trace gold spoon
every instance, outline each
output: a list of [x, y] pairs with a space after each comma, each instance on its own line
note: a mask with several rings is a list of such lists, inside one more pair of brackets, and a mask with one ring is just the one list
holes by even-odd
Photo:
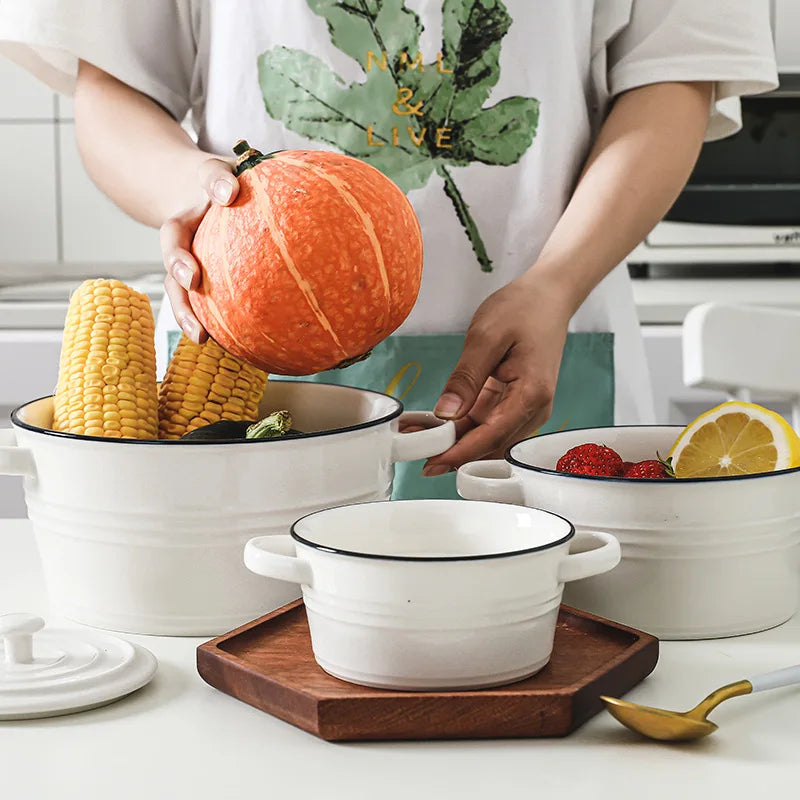
[[628, 728], [650, 738], [665, 741], [684, 741], [698, 739], [713, 733], [718, 726], [707, 719], [708, 714], [725, 700], [738, 696], [800, 683], [800, 664], [723, 686], [710, 694], [694, 708], [686, 712], [678, 712], [640, 705], [615, 698], [600, 696], [610, 714]]

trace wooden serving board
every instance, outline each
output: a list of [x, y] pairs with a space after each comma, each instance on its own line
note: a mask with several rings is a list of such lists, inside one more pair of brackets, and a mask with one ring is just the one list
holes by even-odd
[[501, 688], [456, 692], [402, 692], [367, 688], [350, 684], [326, 674], [314, 661], [305, 609], [301, 599], [198, 647], [197, 670], [209, 685], [313, 734], [329, 741], [549, 737], [566, 736], [602, 709], [601, 695], [621, 696], [650, 674], [658, 660], [659, 643], [655, 637], [565, 606], [560, 610], [551, 662], [534, 677]]

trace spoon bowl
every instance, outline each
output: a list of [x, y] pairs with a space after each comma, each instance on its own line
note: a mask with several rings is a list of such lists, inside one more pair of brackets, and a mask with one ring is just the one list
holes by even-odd
[[800, 683], [800, 664], [723, 686], [711, 693], [694, 708], [686, 712], [678, 712], [641, 705], [606, 696], [600, 696], [611, 715], [626, 727], [649, 738], [664, 741], [687, 741], [702, 738], [714, 732], [719, 727], [707, 719], [708, 714], [725, 700], [738, 696], [793, 685]]
[[687, 741], [702, 738], [714, 732], [719, 727], [711, 721], [695, 719], [682, 712], [677, 712], [631, 703], [623, 700], [607, 697], [602, 697], [610, 714], [628, 728], [649, 738], [665, 741]]

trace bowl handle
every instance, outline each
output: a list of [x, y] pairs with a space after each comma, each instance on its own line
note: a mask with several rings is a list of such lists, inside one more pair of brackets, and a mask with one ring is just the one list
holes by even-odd
[[246, 543], [244, 551], [244, 562], [247, 568], [257, 574], [283, 581], [309, 586], [313, 585], [313, 576], [310, 564], [294, 555], [288, 554], [294, 552], [294, 542], [290, 535], [268, 535], [251, 539]]
[[461, 467], [457, 473], [457, 490], [459, 495], [465, 499], [486, 501], [524, 505], [524, 492], [521, 478], [515, 474], [512, 467], [508, 462], [499, 459], [470, 462]]
[[445, 452], [455, 444], [456, 438], [455, 424], [451, 421], [441, 420], [431, 412], [405, 412], [400, 419], [402, 425], [421, 426], [424, 430], [407, 433], [394, 432], [392, 444], [392, 462], [407, 462], [435, 456]]
[[1, 429], [0, 434], [0, 475], [15, 476], [35, 477], [36, 473], [34, 459], [30, 450], [17, 446], [15, 433], [13, 429]]
[[619, 543], [615, 536], [604, 532], [585, 531], [577, 533], [571, 543], [570, 552], [559, 564], [558, 573], [558, 583], [564, 583], [579, 580], [610, 571], [619, 564], [621, 557], [621, 552]]

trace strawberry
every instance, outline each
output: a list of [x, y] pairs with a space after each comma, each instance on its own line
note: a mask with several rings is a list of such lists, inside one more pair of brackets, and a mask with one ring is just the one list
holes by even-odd
[[628, 461], [623, 461], [623, 474], [632, 468], [636, 462]]
[[571, 448], [558, 461], [556, 467], [557, 471], [573, 474], [598, 476], [615, 477], [621, 476], [623, 472], [623, 463], [621, 457], [612, 449], [606, 446], [593, 443], [587, 443]]
[[623, 478], [642, 479], [652, 479], [675, 478], [674, 473], [672, 470], [670, 460], [663, 460], [659, 457], [658, 459], [653, 459], [641, 461], [633, 464], [624, 471]]

